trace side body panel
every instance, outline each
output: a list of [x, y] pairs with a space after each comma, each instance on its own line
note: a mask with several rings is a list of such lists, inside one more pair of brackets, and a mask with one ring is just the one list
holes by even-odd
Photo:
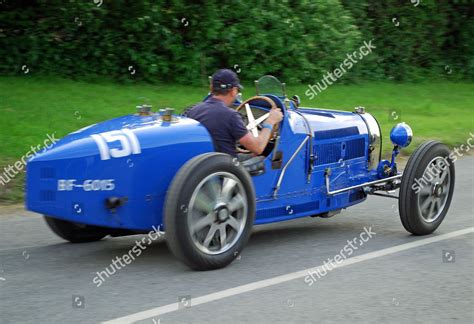
[[[182, 165], [195, 156], [204, 153], [214, 151], [212, 141], [206, 129], [194, 120], [181, 117], [178, 123], [160, 123], [153, 117], [127, 116], [96, 125], [69, 135], [56, 144], [52, 149], [39, 154], [30, 160], [27, 166], [27, 181], [26, 204], [27, 209], [43, 214], [80, 223], [119, 228], [145, 230], [162, 224], [162, 212], [165, 195], [171, 181]], [[126, 198], [127, 202], [113, 213], [105, 207], [105, 200], [110, 197]], [[124, 136], [124, 130], [134, 134], [139, 144], [140, 152], [129, 150], [128, 155], [123, 156], [124, 146], [133, 147], [132, 136]], [[95, 135], [104, 139], [106, 153], [101, 155], [98, 144], [101, 140], [94, 140]], [[109, 159], [103, 159], [107, 152], [111, 153]]]
[[[156, 116], [146, 117], [132, 115], [119, 118], [95, 125], [68, 135], [49, 150], [41, 153], [30, 160], [27, 166], [27, 182], [26, 203], [28, 210], [79, 223], [136, 230], [148, 230], [163, 223], [162, 216], [167, 189], [178, 170], [190, 159], [203, 153], [214, 151], [212, 140], [205, 127], [191, 119], [178, 117], [179, 123], [158, 123]], [[365, 200], [365, 195], [361, 189], [354, 190], [331, 196], [326, 195], [325, 172], [328, 167], [332, 172], [330, 185], [333, 190], [373, 180], [375, 175], [368, 167], [368, 135], [367, 126], [359, 115], [346, 112], [329, 111], [318, 109], [285, 109], [285, 118], [281, 125], [280, 138], [278, 150], [283, 152], [282, 169], [272, 169], [272, 152], [265, 161], [266, 173], [253, 177], [257, 200], [256, 225], [318, 214], [347, 207]], [[126, 198], [126, 203], [113, 212], [105, 207], [105, 200], [111, 197]], [[275, 196], [275, 189], [281, 177], [281, 186]], [[314, 160], [310, 166], [310, 158], [313, 154]], [[137, 141], [140, 149], [136, 149]], [[286, 172], [282, 177], [284, 167]]]
[[[368, 169], [368, 133], [366, 125], [359, 115], [354, 113], [316, 109], [287, 109], [281, 133], [280, 150], [284, 151], [283, 166], [287, 164], [293, 154], [294, 158], [287, 168], [276, 198], [273, 193], [282, 170], [271, 170], [271, 154], [266, 161], [266, 174], [253, 178], [257, 195], [257, 211], [256, 224], [261, 224], [292, 219], [345, 208], [363, 201], [367, 197], [361, 189], [353, 190], [332, 196], [326, 195], [325, 172], [328, 167], [332, 170], [330, 185], [332, 190], [338, 189], [358, 184], [375, 179], [375, 174]], [[308, 178], [311, 152], [314, 156], [312, 175]], [[307, 141], [300, 151], [296, 152], [310, 132], [313, 138]]]

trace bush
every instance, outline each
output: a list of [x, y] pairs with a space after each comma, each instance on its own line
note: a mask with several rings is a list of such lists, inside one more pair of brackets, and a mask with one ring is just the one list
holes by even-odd
[[[436, 4], [427, 0], [415, 8], [410, 2], [394, 0], [379, 2], [341, 0], [313, 1], [308, 0], [224, 1], [211, 0], [191, 2], [180, 0], [137, 1], [125, 0], [103, 1], [21, 0], [1, 2], [0, 13], [0, 73], [9, 75], [25, 73], [66, 76], [72, 78], [106, 76], [119, 81], [170, 81], [184, 83], [206, 83], [208, 75], [218, 68], [231, 67], [240, 72], [243, 79], [251, 80], [267, 73], [274, 73], [287, 82], [312, 82], [342, 62], [346, 54], [356, 50], [364, 40], [376, 39], [377, 51], [360, 63], [343, 80], [394, 78], [398, 80], [415, 79], [421, 76], [473, 77], [472, 7], [465, 3], [442, 1]], [[396, 15], [401, 21], [400, 27], [394, 27], [392, 20]], [[446, 72], [446, 65], [457, 72], [451, 75]]]
[[[343, 0], [344, 7], [350, 11], [355, 18], [363, 37], [376, 39], [378, 49], [371, 58], [372, 62], [364, 62], [372, 65], [374, 59], [379, 68], [376, 78], [380, 76], [401, 81], [406, 80], [417, 80], [422, 78], [443, 77], [457, 79], [474, 79], [474, 7], [471, 0], [456, 0], [448, 1], [444, 0], [402, 1], [398, 0], [376, 1], [359, 1]], [[369, 68], [362, 72], [370, 76]]]

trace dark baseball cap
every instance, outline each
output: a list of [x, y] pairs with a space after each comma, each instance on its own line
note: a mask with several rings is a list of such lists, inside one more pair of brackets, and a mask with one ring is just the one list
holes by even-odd
[[226, 89], [230, 89], [234, 87], [238, 87], [240, 90], [244, 88], [240, 83], [240, 81], [236, 73], [231, 70], [227, 69], [220, 69], [213, 74], [211, 79], [213, 87], [215, 88]]

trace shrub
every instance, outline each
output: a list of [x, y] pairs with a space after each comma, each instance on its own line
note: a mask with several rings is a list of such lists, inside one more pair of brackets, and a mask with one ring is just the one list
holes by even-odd
[[[449, 77], [473, 77], [473, 47], [472, 8], [467, 1], [440, 1], [436, 3], [425, 0], [416, 8], [408, 1], [391, 0], [382, 2], [340, 0], [312, 1], [308, 0], [204, 1], [163, 0], [151, 1], [116, 0], [112, 1], [92, 0], [20, 0], [0, 2], [0, 13], [0, 73], [11, 75], [25, 73], [66, 76], [72, 78], [109, 77], [119, 81], [170, 81], [184, 83], [206, 83], [208, 75], [218, 68], [231, 67], [240, 72], [243, 79], [254, 79], [266, 73], [273, 73], [288, 82], [312, 82], [344, 60], [346, 54], [356, 50], [363, 40], [376, 39], [377, 51], [344, 77], [343, 82], [363, 78], [376, 79], [393, 78], [397, 80], [416, 79], [421, 76], [438, 75]], [[391, 17], [398, 17], [401, 26], [394, 27]], [[447, 65], [457, 72], [450, 75], [445, 71]]]

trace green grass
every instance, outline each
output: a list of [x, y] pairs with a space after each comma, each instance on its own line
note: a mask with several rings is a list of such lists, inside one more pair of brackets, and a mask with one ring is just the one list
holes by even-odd
[[[157, 85], [121, 85], [107, 81], [90, 83], [54, 78], [44, 78], [28, 76], [19, 77], [0, 77], [0, 171], [4, 166], [17, 160], [28, 151], [30, 146], [42, 143], [48, 134], [55, 133], [58, 138], [87, 125], [134, 112], [136, 105], [145, 103], [152, 104], [155, 109], [169, 107], [181, 111], [186, 107], [199, 101], [207, 94], [207, 88], [167, 84]], [[304, 106], [346, 110], [352, 111], [356, 106], [363, 106], [379, 120], [387, 144], [390, 128], [397, 122], [390, 118], [389, 111], [394, 110], [401, 113], [401, 119], [413, 127], [415, 143], [406, 152], [410, 152], [420, 143], [428, 139], [438, 139], [453, 147], [465, 142], [474, 127], [474, 83], [464, 83], [430, 82], [417, 84], [404, 84], [368, 82], [356, 85], [334, 85], [311, 101], [304, 94], [308, 86], [289, 86], [288, 95], [298, 94], [302, 99]], [[22, 175], [4, 188], [0, 188], [0, 202], [17, 202], [21, 200]], [[243, 93], [246, 98], [254, 94], [253, 88], [249, 83]], [[391, 148], [386, 144], [384, 151], [388, 152]]]
[[[401, 120], [407, 123], [412, 127], [414, 134], [414, 143], [406, 149], [407, 154], [412, 152], [418, 144], [429, 139], [439, 140], [451, 146], [455, 146], [464, 143], [470, 137], [469, 132], [474, 130], [474, 83], [455, 83], [437, 82], [435, 83], [407, 84], [381, 83], [366, 83], [358, 85], [340, 86], [333, 86], [311, 101], [303, 99], [303, 103], [313, 107], [320, 107], [353, 111], [354, 107], [359, 106], [365, 107], [367, 111], [375, 116], [380, 124], [384, 138], [384, 143], [389, 143], [389, 133], [394, 124]], [[295, 87], [290, 89], [290, 93], [298, 93], [303, 94], [307, 87]], [[400, 118], [396, 121], [390, 116], [392, 111], [396, 111]], [[384, 153], [389, 152], [393, 148], [389, 145], [384, 145]]]

